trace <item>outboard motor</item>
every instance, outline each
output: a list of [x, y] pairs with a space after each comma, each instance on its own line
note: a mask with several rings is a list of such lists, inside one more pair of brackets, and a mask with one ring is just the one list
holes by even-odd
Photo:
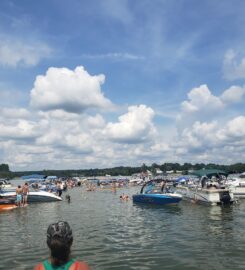
[[230, 204], [231, 203], [231, 199], [230, 195], [228, 191], [220, 193], [220, 202], [223, 204]]

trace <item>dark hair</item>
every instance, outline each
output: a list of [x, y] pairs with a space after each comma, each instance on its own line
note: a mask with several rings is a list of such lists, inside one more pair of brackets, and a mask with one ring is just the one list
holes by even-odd
[[52, 224], [48, 226], [47, 233], [47, 244], [50, 249], [51, 253], [52, 260], [52, 264], [56, 266], [59, 266], [65, 263], [69, 260], [70, 250], [73, 240], [72, 231], [68, 223], [64, 221], [60, 221]]

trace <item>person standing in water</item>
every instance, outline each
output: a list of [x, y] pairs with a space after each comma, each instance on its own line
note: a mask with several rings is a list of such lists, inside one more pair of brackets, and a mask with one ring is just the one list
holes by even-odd
[[33, 270], [62, 270], [60, 269], [67, 270], [91, 270], [87, 263], [71, 258], [71, 247], [73, 242], [73, 238], [72, 231], [67, 221], [60, 221], [49, 225], [47, 232], [47, 244], [50, 250], [50, 255], [49, 259], [48, 259], [43, 262], [38, 264]]
[[22, 198], [23, 206], [27, 205], [27, 200], [29, 192], [29, 187], [27, 181], [22, 187]]
[[16, 202], [18, 207], [21, 207], [22, 199], [22, 189], [20, 185], [18, 185], [18, 187], [16, 189]]

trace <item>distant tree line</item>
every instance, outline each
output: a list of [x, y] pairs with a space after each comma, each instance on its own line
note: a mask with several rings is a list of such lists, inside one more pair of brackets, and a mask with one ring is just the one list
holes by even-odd
[[0, 164], [0, 178], [8, 178], [19, 177], [25, 175], [35, 174], [50, 175], [55, 175], [59, 177], [83, 176], [86, 177], [93, 177], [109, 175], [114, 176], [128, 176], [137, 173], [145, 172], [149, 171], [156, 174], [156, 170], [159, 169], [163, 172], [171, 171], [176, 172], [180, 172], [183, 174], [188, 174], [191, 170], [208, 169], [218, 169], [226, 171], [228, 173], [240, 173], [245, 172], [245, 163], [238, 163], [230, 165], [220, 165], [212, 163], [205, 164], [203, 163], [199, 163], [193, 164], [189, 163], [185, 163], [182, 165], [178, 163], [170, 163], [158, 164], [154, 163], [150, 165], [143, 164], [139, 167], [135, 167], [123, 166], [111, 168], [99, 169], [98, 168], [92, 169], [68, 170], [52, 170], [32, 171], [10, 172], [8, 164]]

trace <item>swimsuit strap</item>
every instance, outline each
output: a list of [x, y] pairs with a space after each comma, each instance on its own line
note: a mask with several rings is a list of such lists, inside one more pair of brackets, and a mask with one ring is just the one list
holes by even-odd
[[74, 270], [79, 270], [79, 261], [77, 261], [74, 263], [75, 267]]
[[43, 263], [44, 269], [47, 270], [53, 270], [55, 269], [60, 270], [58, 269], [68, 270], [70, 267], [75, 261], [75, 259], [71, 259], [71, 260], [66, 263], [66, 264], [59, 267], [53, 267], [52, 264], [50, 264], [48, 260], [45, 260]]

